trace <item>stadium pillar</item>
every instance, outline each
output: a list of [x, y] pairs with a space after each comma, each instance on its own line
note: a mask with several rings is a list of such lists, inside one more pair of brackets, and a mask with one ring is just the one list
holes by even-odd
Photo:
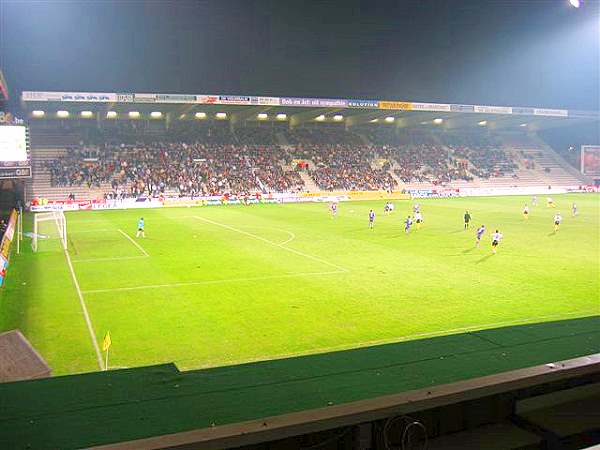
[[172, 119], [173, 112], [167, 112], [165, 115], [165, 129], [169, 131]]

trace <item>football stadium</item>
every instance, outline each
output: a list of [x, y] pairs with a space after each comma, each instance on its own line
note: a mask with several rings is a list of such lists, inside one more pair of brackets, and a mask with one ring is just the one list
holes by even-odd
[[[579, 34], [567, 37], [586, 48], [563, 60], [582, 62], [581, 72], [554, 75], [561, 83], [579, 79], [556, 95], [543, 80], [496, 78], [498, 97], [484, 97], [476, 84], [464, 87], [472, 102], [443, 102], [459, 97], [423, 72], [413, 82], [432, 96], [411, 98], [410, 76], [404, 90], [376, 76], [365, 91], [352, 87], [360, 76], [348, 69], [346, 89], [343, 78], [310, 92], [311, 77], [286, 80], [282, 95], [245, 72], [253, 95], [234, 93], [226, 68], [232, 51], [239, 62], [257, 50], [249, 43], [214, 38], [223, 48], [183, 47], [192, 37], [187, 31], [162, 43], [165, 61], [180, 61], [167, 72], [123, 85], [98, 76], [79, 82], [86, 72], [75, 64], [72, 73], [50, 73], [51, 57], [27, 63], [8, 52], [0, 74], [0, 233], [0, 448], [70, 448], [303, 449], [348, 450], [427, 449], [585, 449], [600, 444], [600, 111], [600, 65], [597, 40], [599, 9], [595, 2], [543, 1], [516, 15], [511, 29], [540, 26], [537, 21], [572, 21]], [[153, 23], [189, 30], [231, 14], [233, 23], [262, 22], [265, 10], [272, 30], [293, 28], [277, 3], [256, 1], [257, 17], [244, 5], [183, 2], [159, 20], [164, 2], [94, 3], [63, 2], [4, 6], [7, 43], [27, 29], [26, 12], [67, 22], [77, 12], [109, 32], [125, 22], [133, 34]], [[28, 41], [32, 59], [35, 51], [98, 53], [101, 44], [83, 37], [80, 43], [56, 41], [38, 27]], [[185, 68], [187, 51], [215, 57], [214, 80], [180, 76], [178, 90], [168, 83]], [[463, 8], [439, 13], [456, 24], [463, 15], [509, 14], [503, 2], [465, 2]], [[409, 2], [391, 9], [405, 20], [436, 20], [433, 2]], [[358, 22], [375, 23], [375, 43], [383, 45], [385, 14], [362, 6]], [[538, 67], [565, 49], [537, 42]], [[144, 66], [151, 56], [131, 55], [110, 40], [106, 47]], [[503, 83], [523, 84], [520, 96], [505, 94]], [[344, 48], [331, 50], [332, 65], [344, 60]], [[301, 14], [339, 10], [333, 2]], [[265, 75], [276, 69], [254, 54]], [[328, 80], [329, 62], [313, 68]], [[389, 51], [421, 45], [407, 39]], [[333, 40], [345, 34], [333, 25], [328, 35]], [[123, 13], [109, 24], [101, 14]], [[441, 29], [432, 34], [449, 37], [454, 31]], [[241, 39], [252, 27], [231, 32]], [[38, 78], [24, 71], [38, 66]], [[496, 18], [499, 28], [513, 19]]]

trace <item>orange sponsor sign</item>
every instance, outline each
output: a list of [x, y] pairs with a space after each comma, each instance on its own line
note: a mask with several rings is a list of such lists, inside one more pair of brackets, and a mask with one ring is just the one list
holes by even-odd
[[379, 104], [380, 109], [404, 110], [412, 110], [413, 106], [411, 102], [388, 101], [380, 101]]

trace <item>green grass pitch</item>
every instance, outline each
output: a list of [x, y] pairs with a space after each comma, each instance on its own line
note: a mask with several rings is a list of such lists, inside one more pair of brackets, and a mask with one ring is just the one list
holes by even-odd
[[[69, 255], [98, 344], [107, 330], [111, 331], [110, 367], [129, 367], [173, 361], [183, 370], [334, 350], [488, 328], [600, 314], [600, 215], [598, 194], [571, 194], [555, 196], [558, 209], [546, 208], [543, 195], [526, 223], [520, 211], [530, 197], [457, 198], [419, 200], [426, 221], [423, 228], [405, 235], [402, 222], [411, 209], [413, 201], [396, 201], [396, 212], [386, 217], [382, 201], [340, 203], [338, 217], [333, 220], [325, 204], [294, 204], [82, 212], [68, 213]], [[13, 254], [5, 288], [0, 295], [0, 330], [20, 328], [58, 375], [97, 370], [100, 366], [65, 255], [52, 240], [40, 241], [40, 252], [32, 254], [26, 238], [22, 255]], [[505, 235], [497, 255], [491, 256], [490, 233], [497, 227]], [[484, 223], [488, 230], [479, 249], [474, 247], [475, 228]], [[146, 239], [134, 237], [139, 216], [146, 219]], [[463, 232], [462, 216], [467, 208], [473, 216], [472, 229]], [[559, 210], [565, 219], [558, 233], [554, 234], [552, 216]], [[377, 215], [373, 232], [368, 229], [368, 210], [373, 207]], [[581, 215], [571, 218], [570, 205], [575, 200]], [[31, 214], [26, 219], [26, 230], [31, 227]]]

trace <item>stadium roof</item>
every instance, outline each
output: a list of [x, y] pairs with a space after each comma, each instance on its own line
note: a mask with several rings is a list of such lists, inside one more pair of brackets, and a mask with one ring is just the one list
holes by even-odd
[[[25, 110], [35, 117], [32, 111], [44, 111], [46, 118], [56, 117], [61, 118], [72, 117], [82, 117], [81, 111], [89, 111], [85, 117], [104, 118], [107, 111], [115, 111], [118, 117], [129, 117], [128, 112], [136, 111], [140, 113], [140, 118], [151, 118], [154, 111], [156, 118], [189, 119], [196, 117], [196, 113], [206, 113], [206, 117], [213, 117], [218, 112], [225, 112], [232, 121], [237, 122], [269, 120], [289, 120], [292, 126], [310, 122], [340, 122], [350, 126], [371, 123], [380, 123], [394, 124], [399, 127], [426, 125], [440, 125], [447, 129], [486, 126], [495, 129], [526, 127], [531, 130], [588, 122], [600, 121], [600, 112], [528, 107], [430, 103], [421, 102], [354, 99], [314, 98], [205, 94], [113, 93], [83, 92], [52, 92], [24, 91], [21, 98]], [[57, 111], [64, 111], [57, 116]]]

